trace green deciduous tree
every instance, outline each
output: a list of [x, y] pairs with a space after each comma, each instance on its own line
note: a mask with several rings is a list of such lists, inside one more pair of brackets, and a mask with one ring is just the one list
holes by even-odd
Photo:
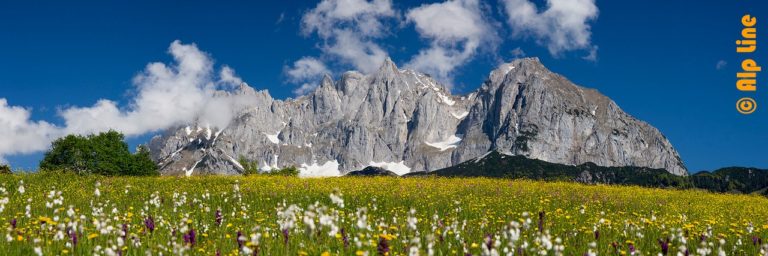
[[71, 135], [58, 139], [52, 143], [51, 150], [46, 153], [44, 158], [40, 163], [40, 169], [44, 171], [67, 171], [82, 174], [97, 174], [110, 176], [115, 175], [135, 175], [139, 176], [150, 175], [158, 175], [157, 167], [151, 159], [147, 148], [141, 145], [135, 154], [131, 154], [122, 134], [115, 131], [110, 131], [88, 136]]
[[0, 164], [0, 174], [12, 174], [12, 172], [10, 166], [5, 164]]
[[244, 156], [240, 156], [239, 161], [238, 161], [243, 168], [243, 175], [247, 176], [250, 175], [254, 175], [259, 173], [258, 168], [258, 161], [255, 160], [251, 161], [247, 160]]

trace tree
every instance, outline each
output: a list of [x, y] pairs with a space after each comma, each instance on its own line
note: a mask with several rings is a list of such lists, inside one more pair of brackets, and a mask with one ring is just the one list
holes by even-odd
[[6, 164], [1, 164], [0, 167], [0, 175], [5, 174], [12, 174], [12, 172], [10, 166]]
[[273, 170], [268, 173], [269, 175], [284, 176], [290, 176], [297, 177], [299, 174], [299, 170], [294, 166], [289, 166], [291, 167], [286, 167], [279, 170]]
[[247, 160], [244, 156], [240, 156], [239, 161], [238, 161], [243, 168], [243, 175], [247, 176], [252, 175], [258, 174], [259, 173], [258, 168], [258, 161], [255, 160], [251, 161]]
[[157, 167], [149, 156], [149, 150], [144, 146], [140, 146], [135, 154], [131, 154], [122, 134], [111, 130], [108, 132], [104, 132], [94, 135], [83, 136], [79, 135], [71, 135], [58, 139], [52, 143], [51, 150], [47, 152], [40, 164], [40, 169], [44, 171], [69, 171], [81, 174], [97, 174], [110, 176], [115, 175], [158, 175]]

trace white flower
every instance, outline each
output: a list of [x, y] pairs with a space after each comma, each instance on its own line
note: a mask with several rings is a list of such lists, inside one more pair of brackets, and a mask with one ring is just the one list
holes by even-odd
[[25, 193], [25, 189], [23, 180], [21, 180], [19, 184], [18, 191], [20, 194], [24, 194]]
[[43, 255], [42, 250], [40, 247], [35, 247], [34, 250], [35, 254], [39, 255], [37, 256], [41, 256]]

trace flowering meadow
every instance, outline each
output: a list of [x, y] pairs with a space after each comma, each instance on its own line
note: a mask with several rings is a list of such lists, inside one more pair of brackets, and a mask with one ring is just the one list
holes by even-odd
[[706, 192], [579, 184], [498, 179], [403, 178], [381, 177], [306, 179], [287, 177], [149, 177], [145, 178], [30, 174], [0, 176], [0, 255], [348, 255], [768, 255], [768, 199], [760, 196], [714, 194]]

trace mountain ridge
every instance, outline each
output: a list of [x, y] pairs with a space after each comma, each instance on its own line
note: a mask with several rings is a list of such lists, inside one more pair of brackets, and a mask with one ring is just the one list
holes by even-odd
[[299, 167], [303, 176], [334, 176], [371, 166], [393, 169], [399, 174], [445, 168], [494, 150], [557, 163], [574, 164], [592, 162], [607, 166], [636, 165], [666, 169], [678, 175], [686, 175], [687, 171], [677, 153], [666, 138], [655, 128], [625, 113], [611, 100], [595, 90], [578, 86], [550, 71], [536, 58], [524, 58], [500, 65], [478, 89], [466, 95], [454, 96], [442, 85], [427, 75], [410, 70], [401, 70], [388, 58], [375, 73], [367, 75], [355, 71], [343, 73], [337, 82], [326, 74], [314, 92], [294, 99], [274, 100], [266, 90], [258, 91], [244, 85], [235, 92], [249, 97], [251, 104], [238, 113], [229, 126], [219, 129], [178, 127], [152, 139], [150, 145], [154, 159], [158, 162], [162, 173], [169, 175], [192, 174], [236, 174], [240, 172], [236, 159], [240, 156], [259, 161], [264, 171], [292, 164]]

